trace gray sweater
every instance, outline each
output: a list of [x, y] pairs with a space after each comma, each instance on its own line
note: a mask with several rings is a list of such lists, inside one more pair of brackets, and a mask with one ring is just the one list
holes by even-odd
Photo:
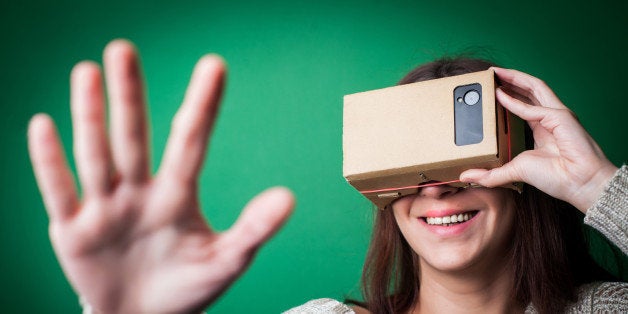
[[[628, 256], [628, 166], [624, 164], [615, 174], [605, 189], [603, 194], [597, 199], [595, 203], [587, 212], [584, 219], [585, 224], [597, 229]], [[579, 290], [578, 301], [568, 306], [565, 313], [628, 313], [628, 283], [616, 282], [598, 282], [581, 286]], [[330, 299], [316, 299], [284, 312], [284, 314], [311, 313], [321, 313], [354, 314], [355, 312], [349, 307], [336, 300]], [[525, 313], [538, 313], [531, 303], [526, 309]]]

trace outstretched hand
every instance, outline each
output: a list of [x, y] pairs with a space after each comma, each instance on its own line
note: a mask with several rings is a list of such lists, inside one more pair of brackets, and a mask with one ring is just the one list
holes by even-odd
[[223, 233], [216, 233], [208, 226], [199, 209], [197, 182], [223, 88], [224, 66], [220, 57], [209, 55], [201, 58], [195, 68], [182, 105], [173, 121], [164, 157], [157, 174], [151, 176], [144, 94], [138, 58], [133, 45], [118, 39], [108, 45], [104, 53], [104, 63], [110, 107], [110, 135], [106, 131], [105, 96], [99, 67], [91, 62], [82, 62], [74, 67], [71, 77], [71, 102], [75, 159], [83, 196], [79, 198], [72, 174], [67, 164], [59, 138], [52, 120], [44, 114], [38, 114], [31, 120], [28, 133], [31, 160], [50, 220], [50, 237], [64, 271], [76, 291], [97, 311], [130, 313], [151, 312], [183, 312], [200, 311], [214, 300], [244, 271], [259, 247], [280, 228], [290, 214], [294, 204], [293, 195], [286, 188], [273, 188], [262, 193], [249, 202], [234, 225]]
[[463, 182], [471, 182], [490, 187], [498, 186], [511, 182], [524, 182], [532, 185], [552, 196], [570, 203], [583, 212], [591, 207], [617, 169], [604, 155], [600, 148], [577, 120], [574, 114], [564, 105], [547, 85], [537, 78], [515, 70], [494, 68], [496, 74], [505, 86], [496, 90], [496, 98], [505, 108], [528, 122], [533, 132], [535, 146], [533, 150], [524, 151], [504, 166], [490, 170], [478, 169], [468, 170], [462, 173], [460, 177]]

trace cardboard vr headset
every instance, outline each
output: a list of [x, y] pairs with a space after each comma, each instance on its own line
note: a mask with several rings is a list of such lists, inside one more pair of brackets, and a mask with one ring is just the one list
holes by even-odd
[[[525, 148], [523, 121], [495, 103], [495, 76], [493, 70], [489, 70], [425, 81], [348, 95], [344, 96], [343, 129], [343, 175], [350, 184], [382, 210], [397, 199], [416, 192], [427, 183], [446, 184], [459, 187], [468, 186], [458, 180], [460, 173], [467, 169], [478, 168], [488, 169], [498, 167], [508, 162]], [[512, 183], [504, 186], [521, 192], [522, 184]]]

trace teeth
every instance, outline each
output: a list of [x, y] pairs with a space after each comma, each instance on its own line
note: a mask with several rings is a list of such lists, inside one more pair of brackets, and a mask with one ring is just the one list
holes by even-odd
[[475, 215], [475, 211], [471, 213], [467, 213], [461, 214], [442, 217], [428, 217], [426, 218], [426, 222], [430, 225], [440, 225], [449, 226], [464, 222], [470, 220]]

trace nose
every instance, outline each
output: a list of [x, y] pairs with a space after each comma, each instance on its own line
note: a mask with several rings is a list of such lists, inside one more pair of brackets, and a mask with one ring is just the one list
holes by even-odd
[[[449, 185], [443, 184], [438, 185], [432, 185], [421, 187], [419, 191], [419, 195], [425, 197], [429, 197], [439, 199], [452, 195], [458, 192], [460, 190], [457, 188]], [[433, 182], [436, 183], [438, 182]]]

